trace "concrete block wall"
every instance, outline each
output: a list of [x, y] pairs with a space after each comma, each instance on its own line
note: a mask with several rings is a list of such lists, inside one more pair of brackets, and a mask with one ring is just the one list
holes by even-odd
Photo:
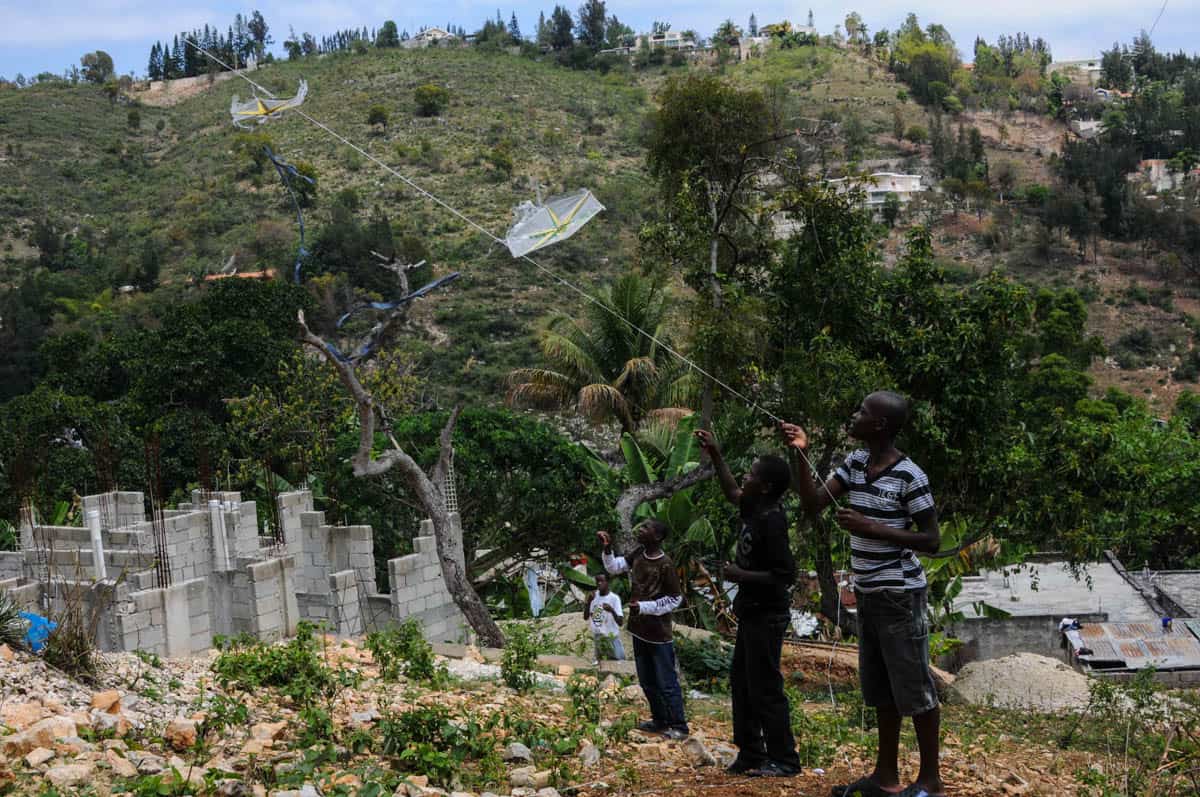
[[[465, 619], [451, 598], [443, 580], [431, 520], [424, 520], [421, 525], [421, 535], [414, 539], [414, 553], [388, 561], [389, 589], [392, 618], [399, 623], [413, 616], [423, 624], [426, 637], [432, 641], [460, 641]], [[457, 523], [457, 515], [452, 515], [452, 520]]]
[[330, 605], [332, 610], [331, 629], [340, 636], [348, 636], [362, 634], [365, 629], [361, 610], [359, 585], [356, 572], [352, 570], [343, 570], [328, 577], [331, 600]]
[[300, 617], [296, 589], [295, 560], [291, 555], [249, 565], [250, 605], [252, 632], [255, 637], [268, 641], [275, 641], [295, 634]]

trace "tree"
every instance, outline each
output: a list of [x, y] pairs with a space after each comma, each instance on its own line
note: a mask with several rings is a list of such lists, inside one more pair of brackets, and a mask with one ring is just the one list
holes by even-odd
[[844, 21], [845, 30], [848, 41], [853, 44], [860, 44], [864, 42], [866, 34], [862, 18], [857, 12], [850, 12], [846, 17]]
[[595, 52], [603, 48], [605, 39], [605, 31], [607, 19], [607, 13], [604, 0], [586, 0], [579, 8], [576, 29], [576, 37], [581, 45]]
[[522, 36], [516, 15], [514, 10], [511, 15], [508, 28], [508, 33], [514, 42], [520, 43], [523, 37]]
[[659, 345], [633, 329], [619, 318], [661, 337], [665, 335], [666, 299], [652, 281], [630, 271], [598, 293], [599, 305], [588, 304], [584, 320], [561, 312], [552, 316], [540, 332], [538, 344], [546, 364], [543, 368], [521, 368], [510, 373], [508, 399], [511, 404], [554, 409], [573, 408], [594, 423], [617, 422], [625, 433], [635, 431], [653, 410], [674, 405], [672, 391], [675, 373], [675, 359]]
[[[757, 216], [758, 195], [753, 189], [757, 177], [771, 166], [766, 157], [775, 138], [773, 117], [761, 92], [740, 89], [713, 76], [690, 75], [671, 79], [658, 93], [659, 109], [650, 115], [647, 162], [670, 209], [670, 222], [642, 234], [648, 241], [657, 238], [667, 260], [681, 270], [687, 283], [698, 292], [697, 324], [694, 328], [701, 359], [710, 372], [721, 359], [738, 356], [739, 335], [735, 333], [737, 308], [726, 306], [726, 283], [738, 281], [764, 245], [762, 228], [750, 222]], [[712, 417], [715, 395], [711, 381], [705, 381], [701, 398], [702, 426], [708, 427]]]
[[256, 10], [252, 13], [247, 25], [257, 60], [262, 60], [266, 52], [266, 47], [274, 42], [269, 34], [269, 27], [260, 11]]
[[561, 6], [556, 5], [552, 13], [549, 25], [551, 30], [550, 37], [550, 46], [557, 51], [571, 48], [574, 44], [574, 22], [569, 11]]
[[102, 85], [113, 77], [114, 67], [111, 56], [104, 51], [98, 50], [81, 56], [80, 62], [83, 69], [83, 76], [86, 81], [98, 85]]
[[431, 117], [440, 115], [449, 103], [449, 93], [446, 88], [433, 84], [425, 84], [417, 88], [414, 92], [414, 96], [419, 116]]
[[904, 117], [899, 107], [893, 108], [893, 124], [892, 128], [893, 136], [898, 142], [902, 140], [904, 135], [905, 129]]
[[159, 43], [156, 42], [151, 49], [147, 70], [147, 78], [152, 81], [161, 80], [163, 76], [162, 67], [162, 55]]
[[882, 217], [889, 228], [894, 227], [901, 213], [902, 207], [899, 197], [895, 192], [889, 192], [885, 197], [881, 213]]
[[396, 24], [393, 20], [386, 20], [377, 33], [375, 44], [376, 47], [385, 48], [394, 48], [399, 46], [400, 42]]
[[536, 41], [539, 46], [544, 47], [551, 47], [551, 28], [546, 20], [544, 12], [539, 12]]
[[741, 32], [732, 19], [726, 18], [718, 27], [714, 33], [714, 39], [726, 42], [740, 38]]
[[607, 48], [612, 49], [631, 46], [634, 38], [634, 33], [633, 29], [619, 20], [616, 15], [611, 15], [606, 24], [605, 36]]
[[367, 124], [373, 126], [377, 125], [381, 127], [386, 131], [389, 119], [387, 108], [379, 103], [370, 107], [367, 119]]
[[748, 24], [748, 32], [751, 37], [757, 37], [759, 34], [758, 26], [755, 14], [751, 13]]

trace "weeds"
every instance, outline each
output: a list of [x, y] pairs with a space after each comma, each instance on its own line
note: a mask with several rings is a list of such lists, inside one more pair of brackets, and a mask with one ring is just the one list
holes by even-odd
[[23, 648], [25, 644], [26, 622], [20, 616], [20, 608], [8, 592], [0, 593], [0, 642], [14, 648]]
[[370, 633], [366, 639], [366, 644], [380, 670], [380, 677], [386, 681], [397, 681], [403, 676], [413, 680], [437, 685], [449, 678], [445, 665], [437, 666], [432, 647], [424, 637], [420, 623], [414, 618], [410, 618], [396, 628]]
[[[428, 706], [385, 716], [379, 724], [379, 752], [396, 759], [408, 771], [427, 776], [435, 782], [448, 786], [464, 783], [481, 784], [498, 782], [504, 770], [496, 749], [496, 739], [492, 733], [497, 722], [495, 716], [486, 723], [454, 717], [442, 706]], [[473, 770], [464, 769], [465, 764], [473, 764]]]
[[538, 650], [532, 630], [523, 625], [515, 624], [509, 630], [509, 635], [503, 654], [501, 665], [501, 672], [504, 683], [518, 692], [526, 692], [532, 689], [536, 682], [532, 669], [536, 663]]
[[685, 678], [691, 686], [706, 692], [727, 692], [729, 687], [728, 678], [733, 659], [733, 646], [717, 639], [706, 641], [694, 641], [682, 635], [676, 635], [675, 640], [676, 655]]
[[575, 674], [569, 677], [566, 684], [566, 690], [571, 702], [571, 716], [575, 719], [594, 724], [599, 723], [601, 716], [601, 704], [599, 692], [599, 684], [594, 676], [580, 674]]

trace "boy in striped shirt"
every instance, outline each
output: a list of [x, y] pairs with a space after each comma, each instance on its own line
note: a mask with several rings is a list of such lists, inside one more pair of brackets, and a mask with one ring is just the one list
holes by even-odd
[[[936, 553], [941, 545], [936, 512], [926, 473], [894, 445], [909, 415], [908, 400], [892, 391], [870, 393], [851, 420], [849, 435], [865, 445], [851, 453], [822, 488], [817, 485], [806, 458], [799, 457], [796, 487], [810, 516], [816, 516], [836, 498], [842, 503], [836, 521], [850, 533], [859, 629], [860, 681], [865, 703], [877, 709], [879, 742], [875, 771], [851, 784], [833, 788], [833, 797], [879, 797], [886, 794], [907, 797], [941, 797], [944, 789], [939, 770], [940, 711], [929, 665], [925, 574], [915, 552]], [[912, 716], [922, 760], [916, 781], [902, 789], [898, 769], [898, 748], [902, 717]], [[791, 446], [802, 451], [808, 446], [804, 429], [786, 423], [781, 427]]]

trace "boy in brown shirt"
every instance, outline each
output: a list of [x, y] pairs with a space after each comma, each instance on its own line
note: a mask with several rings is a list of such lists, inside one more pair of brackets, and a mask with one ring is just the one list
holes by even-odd
[[650, 519], [637, 528], [638, 547], [626, 556], [615, 556], [612, 551], [610, 534], [602, 531], [597, 535], [603, 547], [602, 559], [607, 572], [614, 575], [630, 572], [631, 588], [627, 627], [633, 639], [633, 653], [639, 681], [650, 707], [652, 719], [639, 725], [639, 729], [663, 734], [672, 739], [682, 739], [690, 734], [685, 716], [681, 688], [677, 676], [670, 613], [682, 603], [682, 593], [674, 564], [661, 547], [669, 529], [662, 521]]

